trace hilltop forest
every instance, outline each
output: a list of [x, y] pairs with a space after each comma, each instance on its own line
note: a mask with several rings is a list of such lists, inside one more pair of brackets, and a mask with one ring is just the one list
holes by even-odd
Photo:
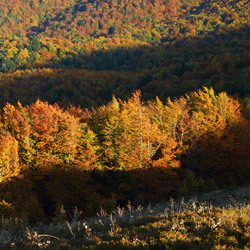
[[250, 2], [246, 0], [44, 0], [5, 0], [0, 3], [0, 198], [0, 211], [4, 216], [19, 217], [30, 222], [51, 220], [63, 207], [70, 213], [76, 206], [87, 215], [92, 215], [102, 207], [110, 211], [118, 205], [124, 206], [129, 200], [137, 204], [143, 204], [182, 195], [188, 195], [246, 183], [250, 180], [250, 50]]

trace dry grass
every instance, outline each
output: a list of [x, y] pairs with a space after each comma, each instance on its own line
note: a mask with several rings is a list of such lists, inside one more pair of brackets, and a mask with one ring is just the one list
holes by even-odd
[[[103, 210], [95, 217], [82, 219], [82, 215], [76, 208], [72, 220], [64, 220], [58, 216], [51, 225], [38, 224], [34, 226], [26, 225], [17, 219], [7, 220], [2, 218], [1, 222], [0, 245], [0, 249], [127, 249], [131, 248], [138, 249], [250, 249], [250, 187], [245, 187], [232, 190], [225, 190], [211, 193], [198, 197], [191, 197], [186, 200], [182, 199], [177, 201], [172, 200], [160, 203], [151, 207], [150, 205], [146, 207], [139, 206], [135, 208], [129, 203], [126, 208], [118, 208], [109, 215]], [[65, 214], [61, 217], [65, 218]]]

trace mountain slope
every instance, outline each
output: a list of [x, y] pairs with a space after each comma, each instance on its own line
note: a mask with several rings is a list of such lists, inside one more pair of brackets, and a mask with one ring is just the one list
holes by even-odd
[[[244, 96], [250, 93], [249, 84], [250, 46], [249, 42], [250, 32], [250, 6], [249, 1], [243, 0], [212, 1], [186, 0], [143, 0], [137, 1], [121, 0], [47, 1], [35, 1], [21, 0], [16, 5], [14, 1], [8, 1], [0, 6], [0, 33], [2, 37], [0, 51], [1, 90], [4, 94], [0, 99], [2, 103], [20, 100], [24, 103], [30, 103], [38, 98], [66, 105], [70, 103], [78, 104], [85, 106], [99, 105], [107, 102], [115, 93], [118, 97], [125, 98], [134, 90], [141, 88], [145, 99], [153, 98], [156, 94], [163, 99], [167, 96], [179, 96], [187, 92], [195, 90], [204, 85], [211, 86], [217, 91], [225, 90], [229, 93]], [[22, 88], [26, 85], [33, 86], [28, 90]], [[95, 77], [89, 76], [96, 72]]]

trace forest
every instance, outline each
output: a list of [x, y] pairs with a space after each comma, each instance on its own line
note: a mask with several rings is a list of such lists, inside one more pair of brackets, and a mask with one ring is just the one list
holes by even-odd
[[168, 198], [201, 193], [223, 188], [249, 184], [250, 173], [250, 3], [246, 0], [74, 0], [8, 0], [0, 4], [0, 213], [5, 217], [17, 217], [30, 223], [51, 221], [63, 206], [69, 214], [77, 207], [87, 216], [92, 216], [102, 208], [110, 212], [118, 206], [124, 206], [130, 201], [136, 204], [155, 203]]
[[39, 218], [45, 221], [61, 209], [62, 204], [68, 212], [76, 206], [90, 216], [101, 207], [110, 211], [118, 205], [125, 205], [129, 200], [136, 204], [144, 204], [182, 195], [188, 195], [236, 185], [247, 184], [250, 177], [249, 173], [250, 151], [250, 122], [242, 115], [239, 103], [224, 92], [215, 95], [214, 89], [204, 89], [174, 100], [168, 98], [165, 105], [158, 97], [154, 100], [146, 102], [142, 102], [140, 91], [135, 92], [126, 102], [114, 97], [110, 103], [91, 110], [78, 108], [71, 106], [67, 109], [62, 109], [56, 104], [52, 105], [38, 100], [31, 105], [23, 107], [20, 102], [15, 106], [8, 103], [3, 107], [0, 126], [0, 152], [2, 213], [7, 216], [20, 216], [33, 223], [39, 211]]
[[112, 100], [113, 95], [124, 100], [130, 96], [133, 91], [140, 89], [145, 100], [153, 99], [157, 96], [162, 99], [169, 97], [178, 97], [206, 86], [211, 87], [217, 92], [225, 91], [232, 96], [244, 98], [250, 94], [249, 83], [250, 46], [249, 41], [249, 15], [250, 9], [249, 2], [245, 0], [210, 1], [200, 0], [143, 0], [139, 1], [117, 0], [95, 1], [89, 0], [75, 1], [71, 0], [31, 1], [26, 0], [16, 1], [12, 0], [0, 5], [0, 33], [1, 37], [0, 46], [0, 105], [2, 106], [7, 102], [15, 104], [19, 101], [25, 105], [30, 105], [38, 99], [67, 108], [70, 104], [84, 108], [95, 107], [105, 104]]

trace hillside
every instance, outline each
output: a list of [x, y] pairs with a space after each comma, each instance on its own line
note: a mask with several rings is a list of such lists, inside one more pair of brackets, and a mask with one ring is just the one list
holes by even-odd
[[151, 43], [159, 43], [165, 41], [171, 41], [194, 36], [207, 34], [219, 31], [232, 29], [249, 23], [249, 2], [245, 0], [214, 1], [198, 0], [141, 0], [137, 1], [121, 0], [78, 0], [36, 1], [20, 0], [17, 5], [15, 1], [7, 1], [1, 8], [1, 36], [6, 37], [29, 37], [35, 34], [38, 34], [46, 38], [58, 38], [67, 39], [74, 42], [92, 40], [101, 36], [133, 39]]
[[217, 189], [249, 184], [250, 170], [250, 2], [245, 0], [42, 0], [8, 0], [0, 2], [0, 213], [6, 218], [16, 217], [28, 223], [51, 222], [63, 207], [70, 214], [76, 206], [87, 216], [93, 216], [101, 207], [110, 212], [118, 206], [124, 206], [130, 200], [134, 205], [156, 203], [171, 196], [176, 197], [206, 192]]
[[149, 102], [143, 102], [139, 91], [135, 92], [126, 102], [115, 98], [109, 103], [91, 111], [71, 106], [66, 110], [39, 100], [28, 106], [6, 104], [2, 109], [0, 125], [0, 213], [6, 217], [17, 217], [29, 222], [50, 221], [58, 212], [62, 205], [69, 212], [77, 206], [87, 216], [93, 215], [102, 207], [109, 211], [119, 205], [124, 206], [128, 200], [136, 204], [156, 203], [170, 196], [175, 197], [211, 191], [215, 189], [248, 184], [250, 177], [249, 165], [250, 159], [250, 123], [241, 113], [239, 103], [224, 92], [217, 94], [211, 89], [204, 89], [174, 100], [167, 99], [165, 104], [158, 98]]
[[97, 216], [90, 218], [82, 218], [82, 213], [75, 209], [73, 217], [66, 218], [63, 208], [51, 224], [47, 225], [42, 224], [35, 226], [26, 225], [19, 221], [5, 220], [1, 219], [0, 247], [10, 249], [88, 249], [201, 249], [248, 249], [250, 241], [249, 231], [250, 229], [249, 187], [245, 187], [232, 190], [225, 190], [215, 193], [208, 193], [202, 197], [176, 201], [172, 200], [160, 203], [154, 206], [149, 205], [146, 207], [139, 206], [135, 208], [129, 202], [126, 208], [118, 208], [109, 214], [102, 210]]
[[147, 0], [139, 1], [114, 0], [102, 1], [34, 1], [21, 0], [16, 5], [14, 1], [7, 1], [4, 5], [0, 5], [0, 30], [2, 39], [0, 49], [0, 68], [2, 73], [0, 77], [1, 103], [10, 102], [15, 104], [18, 100], [25, 104], [30, 104], [38, 98], [51, 103], [57, 103], [66, 107], [71, 103], [85, 107], [96, 106], [106, 103], [111, 100], [113, 94], [123, 99], [128, 97], [133, 90], [141, 89], [144, 99], [153, 99], [156, 95], [163, 99], [168, 96], [175, 97], [200, 88], [204, 86], [212, 87], [217, 91], [226, 91], [230, 94], [237, 94], [242, 97], [250, 94], [249, 83], [249, 67], [250, 61], [249, 46], [249, 19], [250, 7], [249, 2], [244, 0], [236, 1], [191, 1], [163, 0], [151, 1]]

